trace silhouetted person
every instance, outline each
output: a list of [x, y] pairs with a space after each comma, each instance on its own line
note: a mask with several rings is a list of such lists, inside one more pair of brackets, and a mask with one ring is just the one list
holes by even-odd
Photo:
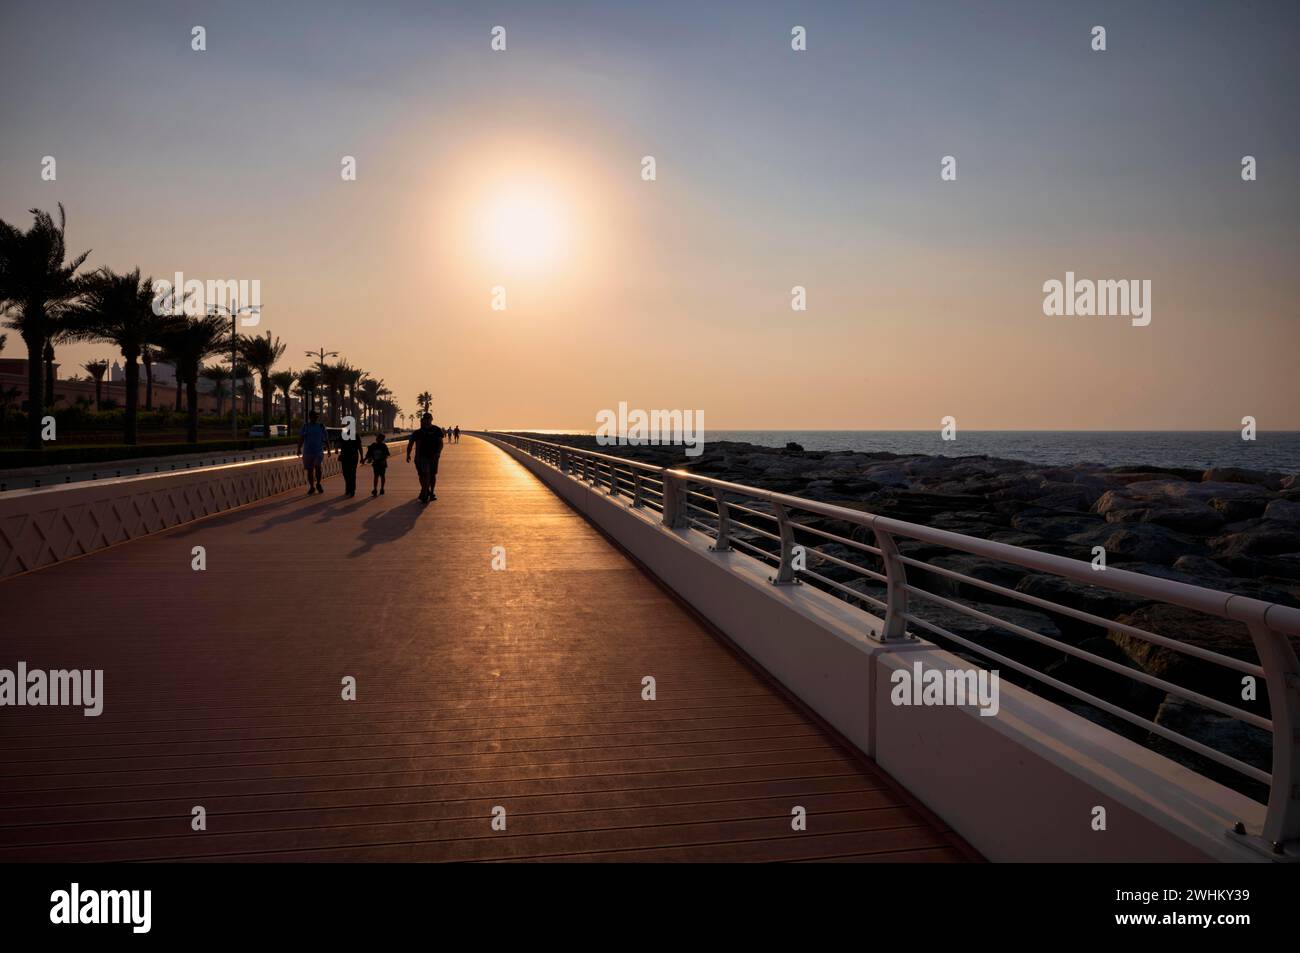
[[371, 464], [373, 471], [373, 479], [372, 496], [384, 494], [386, 479], [386, 471], [390, 451], [383, 433], [378, 433], [374, 441], [366, 450], [364, 462]]
[[460, 430], [458, 425], [455, 425], [453, 430], [454, 438], [454, 442], [458, 443], [460, 435]]
[[410, 462], [413, 449], [415, 453], [415, 463], [421, 486], [420, 502], [425, 503], [437, 499], [435, 489], [438, 464], [445, 434], [442, 428], [433, 425], [431, 413], [425, 413], [421, 419], [421, 427], [409, 436], [406, 452], [406, 461]]
[[361, 455], [361, 445], [359, 437], [355, 433], [349, 440], [345, 431], [339, 442], [339, 457], [341, 470], [345, 485], [344, 492], [347, 497], [354, 497], [356, 489], [356, 477]]
[[308, 420], [301, 428], [297, 451], [302, 457], [304, 468], [306, 472], [309, 486], [309, 495], [323, 491], [321, 484], [323, 459], [328, 442], [328, 434], [326, 428], [319, 421], [319, 414], [313, 410], [308, 416]]

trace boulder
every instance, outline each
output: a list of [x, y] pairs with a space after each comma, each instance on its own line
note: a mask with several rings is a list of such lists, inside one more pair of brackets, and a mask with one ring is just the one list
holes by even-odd
[[[1016, 584], [1017, 591], [1107, 619], [1136, 610], [1148, 604], [1148, 600], [1104, 588], [1045, 574], [1029, 574]], [[1103, 633], [1098, 626], [1070, 617], [1053, 614], [1052, 618], [1062, 631], [1082, 637], [1101, 637]]]
[[1188, 499], [1174, 499], [1157, 503], [1134, 500], [1122, 491], [1112, 490], [1102, 495], [1092, 509], [1112, 523], [1151, 523], [1184, 532], [1197, 533], [1211, 533], [1221, 528], [1225, 522], [1224, 515], [1206, 502]]
[[1211, 498], [1208, 505], [1221, 515], [1226, 523], [1232, 523], [1248, 520], [1262, 516], [1270, 502], [1266, 496], [1227, 498]]
[[[1124, 675], [1078, 657], [1063, 654], [1043, 668], [1045, 673], [1075, 688], [1139, 714], [1148, 716], [1155, 711], [1164, 693]], [[1079, 641], [1076, 647], [1093, 655], [1132, 669], [1139, 668], [1112, 642], [1099, 634]], [[1074, 698], [1066, 693], [1050, 692], [1049, 697], [1058, 702]]]
[[903, 468], [894, 463], [889, 463], [870, 467], [862, 475], [873, 482], [886, 487], [897, 487], [906, 488], [911, 484], [909, 478]]
[[[1205, 709], [1177, 695], [1168, 694], [1161, 703], [1153, 720], [1162, 727], [1266, 771], [1271, 770], [1272, 748], [1271, 733], [1226, 715]], [[1148, 746], [1168, 758], [1198, 770], [1224, 782], [1232, 783], [1241, 777], [1237, 772], [1216, 766], [1207, 771], [1207, 762], [1179, 744], [1152, 733]], [[1268, 717], [1267, 705], [1236, 701], [1238, 706]]]
[[1205, 470], [1201, 477], [1202, 482], [1240, 483], [1257, 485], [1275, 491], [1281, 488], [1284, 475], [1279, 473], [1234, 467], [1218, 467]]
[[1209, 546], [1216, 556], [1223, 558], [1269, 556], [1300, 551], [1300, 523], [1291, 523], [1267, 519], [1256, 521], [1234, 532], [1215, 537], [1209, 540]]
[[[960, 637], [1025, 664], [1040, 668], [1061, 654], [1059, 650], [1003, 628], [916, 596], [909, 599], [909, 612]], [[1044, 612], [963, 599], [963, 605], [986, 613], [994, 617], [1051, 638], [1060, 638], [1060, 630]], [[944, 639], [922, 626], [909, 626], [910, 631], [924, 639], [944, 643]], [[958, 643], [949, 643], [948, 647], [966, 655], [970, 652]], [[997, 663], [977, 653], [972, 653], [990, 667], [997, 668]]]
[[[968, 554], [957, 554], [936, 557], [928, 560], [929, 564], [1005, 588], [1014, 589], [1029, 571], [1012, 565]], [[911, 583], [932, 592], [963, 602], [978, 600], [1016, 605], [1022, 604], [1012, 598], [999, 595], [972, 583], [968, 583], [935, 573], [928, 574], [914, 567], [908, 567], [908, 578]]]
[[[1171, 474], [1164, 471], [1144, 470], [1123, 473], [1116, 471], [1111, 473], [1110, 476], [1113, 482], [1120, 485], [1128, 485], [1137, 483], [1157, 481], [1167, 481], [1175, 477]], [[1199, 473], [1197, 473], [1195, 479], [1199, 481]]]
[[1197, 584], [1210, 587], [1231, 577], [1232, 573], [1227, 568], [1211, 559], [1195, 555], [1184, 555], [1175, 560], [1173, 568], [1181, 571], [1198, 580]]
[[[1224, 655], [1256, 663], [1258, 659], [1248, 630], [1240, 623], [1161, 603], [1155, 603], [1117, 617], [1115, 621]], [[1240, 698], [1242, 673], [1156, 644], [1122, 630], [1112, 629], [1107, 635], [1138, 668], [1149, 674], [1224, 701]]]
[[1010, 519], [1011, 527], [1022, 532], [1053, 540], [1067, 539], [1081, 533], [1085, 533], [1105, 525], [1102, 519], [1089, 514], [1062, 514], [1048, 511], [1028, 510], [1014, 515]]
[[1106, 487], [1085, 483], [1058, 483], [1048, 482], [1043, 484], [1042, 493], [1033, 501], [1038, 505], [1050, 508], [1085, 512], [1089, 511], [1106, 491]]
[[[1202, 533], [1214, 532], [1224, 525], [1226, 516], [1211, 504], [1211, 500], [1240, 498], [1240, 494], [1233, 490], [1221, 490], [1221, 485], [1190, 484], [1184, 481], [1159, 480], [1136, 483], [1108, 491], [1098, 499], [1092, 510], [1112, 522], [1140, 522], [1153, 523], [1183, 532]], [[1255, 495], [1258, 491], [1250, 490], [1249, 495]]]
[[1264, 519], [1293, 524], [1300, 525], [1300, 502], [1296, 502], [1280, 499], [1269, 503], [1262, 514]]
[[1195, 469], [1185, 468], [1138, 465], [1136, 466], [1119, 466], [1108, 469], [1106, 473], [1110, 477], [1128, 482], [1134, 482], [1128, 477], [1137, 477], [1141, 479], [1167, 479], [1171, 477], [1192, 482], [1200, 482], [1203, 471]]
[[936, 514], [927, 523], [931, 527], [983, 539], [989, 539], [996, 533], [1004, 529], [1002, 524], [980, 513], [958, 512]]
[[1100, 545], [1105, 549], [1108, 562], [1133, 561], [1169, 565], [1180, 556], [1188, 554], [1201, 555], [1206, 551], [1204, 546], [1187, 536], [1155, 524], [1146, 523], [1118, 524], [1106, 524], [1069, 537], [1069, 541], [1090, 547]]

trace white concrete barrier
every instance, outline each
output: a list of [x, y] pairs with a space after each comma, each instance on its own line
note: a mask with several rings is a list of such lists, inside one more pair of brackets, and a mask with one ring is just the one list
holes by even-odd
[[[306, 485], [300, 458], [293, 457], [232, 463], [224, 465], [34, 489], [7, 491], [0, 495], [0, 578], [39, 568]], [[323, 474], [331, 477], [339, 472], [338, 455], [326, 455]]]
[[485, 438], [509, 454], [606, 533], [748, 655], [992, 861], [1260, 861], [1266, 858], [1226, 835], [1237, 820], [1257, 829], [1264, 819], [1265, 806], [1008, 682], [1000, 682], [1000, 711], [988, 718], [972, 706], [903, 707], [891, 703], [892, 673], [920, 661], [924, 669], [969, 671], [964, 660], [923, 640], [900, 644], [874, 642], [880, 620], [810, 585], [771, 585], [772, 567], [740, 552], [710, 552], [711, 538], [695, 529], [665, 529], [657, 512], [585, 484], [503, 442]]

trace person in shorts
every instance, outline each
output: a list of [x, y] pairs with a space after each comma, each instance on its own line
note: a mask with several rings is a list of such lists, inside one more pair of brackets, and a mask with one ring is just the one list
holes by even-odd
[[313, 410], [308, 416], [308, 421], [301, 427], [298, 451], [302, 458], [304, 468], [307, 474], [310, 495], [323, 491], [321, 484], [323, 460], [328, 443], [328, 434], [326, 428], [319, 421], [319, 414]]
[[410, 434], [406, 451], [406, 461], [410, 462], [413, 450], [415, 454], [415, 463], [421, 486], [419, 501], [425, 503], [436, 500], [435, 488], [438, 465], [445, 434], [443, 429], [432, 424], [432, 415], [426, 412], [421, 419], [421, 427]]
[[373, 443], [367, 447], [363, 462], [372, 465], [373, 477], [372, 497], [384, 494], [386, 479], [386, 470], [390, 451], [383, 433], [377, 433]]

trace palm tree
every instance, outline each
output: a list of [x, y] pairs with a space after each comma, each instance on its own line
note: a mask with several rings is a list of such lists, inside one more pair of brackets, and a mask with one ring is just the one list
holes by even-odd
[[417, 397], [417, 405], [420, 409], [422, 413], [426, 413], [430, 412], [431, 404], [433, 399], [431, 394], [427, 391], [420, 393]]
[[144, 348], [157, 340], [167, 321], [172, 320], [155, 313], [152, 278], [142, 278], [138, 268], [122, 275], [104, 267], [91, 274], [84, 283], [84, 296], [81, 304], [67, 312], [65, 319], [70, 339], [113, 343], [119, 347], [124, 361], [126, 397], [124, 424], [124, 442], [130, 446], [136, 443], [137, 417], [139, 398], [139, 359]]
[[340, 407], [345, 368], [344, 363], [334, 364], [327, 364], [323, 363], [318, 365], [321, 386], [328, 393], [330, 406], [329, 417], [331, 424], [335, 426], [339, 426]]
[[214, 385], [214, 392], [217, 405], [217, 417], [223, 416], [225, 386], [229, 378], [229, 373], [222, 365], [206, 365], [200, 369], [199, 374], [203, 379], [211, 381]]
[[100, 409], [103, 377], [108, 372], [109, 364], [107, 360], [100, 359], [83, 364], [82, 366], [92, 377], [95, 382], [95, 407], [97, 411]]
[[67, 262], [65, 236], [66, 214], [60, 202], [57, 226], [49, 213], [32, 208], [33, 226], [26, 233], [0, 219], [0, 317], [23, 338], [28, 350], [28, 404], [26, 446], [30, 449], [40, 449], [43, 411], [42, 364], [46, 345], [62, 312], [82, 291], [82, 279], [74, 273], [86, 261], [89, 251]]
[[265, 434], [269, 436], [271, 420], [271, 405], [274, 395], [271, 382], [272, 368], [284, 354], [286, 347], [278, 338], [273, 340], [269, 330], [266, 337], [247, 337], [240, 339], [239, 350], [246, 364], [258, 373], [261, 382], [262, 400], [262, 415]]
[[304, 395], [305, 400], [304, 418], [312, 411], [316, 410], [316, 394], [322, 383], [318, 370], [307, 369], [298, 375], [298, 386], [300, 393]]
[[377, 380], [372, 377], [367, 377], [358, 384], [363, 400], [370, 412], [367, 418], [367, 426], [372, 426], [374, 422], [374, 416], [377, 412], [383, 384], [383, 380]]
[[342, 374], [343, 382], [346, 386], [348, 393], [345, 405], [353, 416], [359, 420], [360, 414], [357, 397], [357, 389], [360, 381], [365, 376], [365, 372], [359, 368], [353, 367], [344, 362]]
[[[225, 317], [208, 315], [195, 318], [177, 317], [167, 321], [162, 329], [159, 342], [176, 368], [178, 383], [183, 377], [186, 387], [187, 415], [187, 443], [198, 443], [198, 381], [200, 376], [218, 381], [218, 388], [223, 381], [224, 368], [202, 368], [203, 359], [220, 352], [224, 347]], [[216, 378], [208, 372], [216, 372]]]
[[286, 434], [292, 431], [291, 389], [298, 379], [298, 375], [291, 369], [287, 371], [275, 372], [270, 375], [270, 380], [273, 395], [276, 390], [283, 392]]

